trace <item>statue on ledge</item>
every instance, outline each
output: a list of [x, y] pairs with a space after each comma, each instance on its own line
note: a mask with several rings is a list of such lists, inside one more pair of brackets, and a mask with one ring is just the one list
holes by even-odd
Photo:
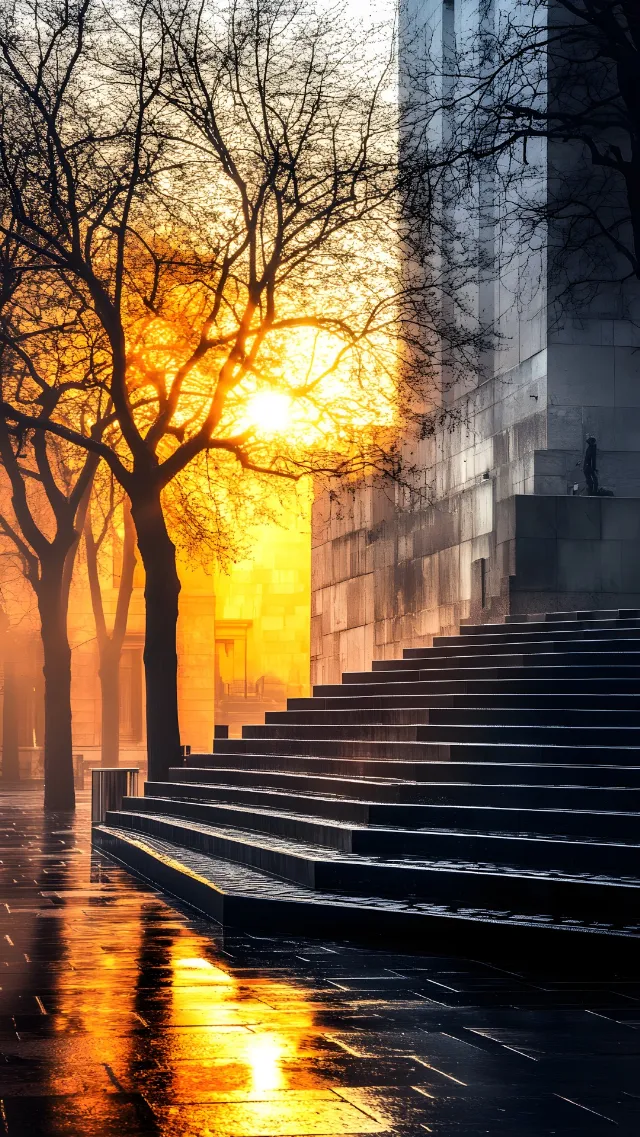
[[583, 472], [586, 480], [587, 494], [590, 496], [599, 496], [610, 497], [614, 496], [613, 491], [599, 487], [597, 465], [597, 442], [594, 436], [590, 435], [586, 437], [586, 448], [583, 463]]
[[588, 435], [586, 439], [586, 447], [583, 464], [583, 471], [587, 486], [587, 491], [589, 495], [598, 495], [599, 488], [596, 464], [597, 458], [597, 445], [595, 436]]

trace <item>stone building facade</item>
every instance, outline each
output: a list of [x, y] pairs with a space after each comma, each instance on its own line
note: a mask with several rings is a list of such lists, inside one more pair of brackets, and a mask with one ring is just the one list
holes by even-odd
[[[181, 740], [195, 751], [211, 751], [215, 723], [229, 725], [232, 734], [239, 733], [242, 722], [263, 722], [265, 710], [284, 709], [287, 697], [309, 694], [309, 582], [310, 520], [305, 507], [300, 514], [282, 518], [282, 524], [257, 525], [252, 534], [253, 555], [232, 567], [227, 574], [182, 555], [178, 561], [181, 584], [178, 631], [178, 693]], [[0, 562], [0, 722], [0, 741], [17, 742], [23, 778], [42, 777], [43, 714], [43, 676], [39, 623], [34, 598], [17, 565], [6, 555]], [[68, 624], [72, 656], [73, 750], [89, 764], [100, 763], [101, 703], [95, 628], [84, 564], [79, 555], [71, 591]], [[144, 637], [144, 573], [137, 565], [120, 670], [120, 763], [145, 767], [146, 752], [143, 655]], [[116, 551], [101, 562], [101, 583], [107, 626], [111, 628], [117, 600], [120, 561]]]
[[[567, 312], [554, 299], [555, 283], [544, 251], [516, 245], [477, 290], [476, 309], [492, 314], [499, 336], [487, 375], [471, 375], [442, 396], [458, 414], [432, 438], [406, 446], [408, 459], [424, 473], [415, 504], [408, 506], [399, 495], [365, 483], [337, 502], [320, 496], [314, 508], [312, 578], [312, 680], [336, 682], [342, 671], [367, 667], [371, 659], [398, 656], [404, 647], [429, 644], [434, 634], [454, 631], [463, 620], [489, 621], [514, 613], [583, 608], [640, 607], [640, 295], [635, 285], [600, 290], [596, 298]], [[477, 17], [478, 4], [461, 0], [423, 0], [432, 17], [435, 43], [446, 41], [452, 30]], [[587, 434], [598, 439], [600, 481], [615, 497], [583, 497], [582, 458]], [[546, 144], [537, 148], [542, 194], [553, 193], [550, 171], [571, 167], [572, 151]], [[512, 0], [495, 0], [493, 18]]]

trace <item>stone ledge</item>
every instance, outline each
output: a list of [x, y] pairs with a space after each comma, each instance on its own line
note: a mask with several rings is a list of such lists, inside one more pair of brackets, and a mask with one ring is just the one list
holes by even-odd
[[421, 945], [422, 949], [446, 953], [469, 937], [476, 958], [513, 957], [516, 952], [521, 959], [552, 951], [557, 963], [563, 958], [570, 962], [587, 943], [590, 960], [615, 958], [616, 966], [636, 961], [640, 936], [637, 927], [617, 928], [603, 921], [589, 923], [565, 918], [558, 920], [544, 913], [534, 916], [492, 909], [472, 908], [329, 893], [310, 895], [307, 891], [242, 866], [237, 866], [152, 837], [139, 838], [113, 827], [102, 826], [94, 829], [94, 845], [133, 871], [224, 926], [254, 930], [258, 925], [263, 934], [296, 932], [311, 936], [339, 935], [358, 940]]

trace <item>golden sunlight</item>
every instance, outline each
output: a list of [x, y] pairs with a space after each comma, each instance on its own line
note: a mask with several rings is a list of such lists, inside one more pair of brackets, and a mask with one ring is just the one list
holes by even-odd
[[204, 973], [203, 980], [207, 985], [213, 982], [221, 983], [227, 985], [233, 985], [234, 980], [228, 973], [202, 957], [190, 957], [188, 958], [177, 958], [174, 962], [174, 970], [179, 982], [183, 982], [187, 977], [191, 983], [198, 983], [200, 979], [200, 974], [193, 975], [192, 972]]
[[246, 419], [253, 426], [258, 427], [263, 436], [269, 436], [284, 433], [291, 424], [292, 416], [292, 402], [290, 397], [282, 392], [272, 391], [260, 391], [253, 395], [248, 401], [246, 409]]
[[277, 1032], [269, 1033], [257, 1033], [247, 1041], [245, 1054], [250, 1073], [250, 1090], [254, 1093], [258, 1094], [283, 1088], [286, 1084], [282, 1063], [284, 1058], [295, 1054], [296, 1046], [290, 1039]]

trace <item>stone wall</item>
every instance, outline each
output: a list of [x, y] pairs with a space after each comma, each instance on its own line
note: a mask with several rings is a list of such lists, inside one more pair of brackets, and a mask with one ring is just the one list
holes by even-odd
[[513, 614], [560, 610], [640, 608], [640, 498], [517, 496], [499, 507], [496, 527], [498, 556], [514, 567], [509, 582], [509, 611]]
[[[339, 682], [342, 671], [367, 669], [372, 659], [399, 657], [403, 648], [430, 645], [434, 634], [456, 631], [462, 621], [484, 622], [501, 620], [508, 614], [623, 607], [640, 608], [640, 498], [518, 495], [495, 501], [495, 484], [490, 482], [419, 513], [397, 514], [373, 488], [360, 496], [359, 528], [347, 528], [356, 522], [355, 512], [340, 521], [318, 518], [316, 531], [336, 534], [315, 546], [312, 584], [312, 682]], [[362, 510], [362, 498], [366, 496], [368, 509]]]

